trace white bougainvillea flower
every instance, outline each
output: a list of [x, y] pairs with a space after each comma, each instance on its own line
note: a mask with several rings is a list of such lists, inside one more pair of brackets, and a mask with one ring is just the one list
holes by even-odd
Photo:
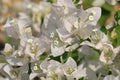
[[9, 17], [5, 25], [3, 26], [5, 26], [5, 30], [7, 34], [8, 35], [14, 38], [18, 39], [20, 35], [19, 30], [19, 28], [16, 20]]
[[54, 35], [58, 34], [56, 33], [56, 29], [62, 26], [62, 21], [59, 15], [52, 9], [52, 10], [51, 14], [45, 16], [45, 17], [42, 29], [43, 34], [45, 34], [50, 40], [53, 35], [54, 38]]
[[75, 8], [75, 6], [73, 2], [71, 1], [73, 0], [69, 0], [63, 1], [65, 0], [57, 0], [57, 5], [63, 7], [67, 8], [68, 7]]
[[109, 75], [105, 76], [106, 77], [102, 80], [120, 80], [120, 76], [115, 77], [114, 75]]
[[46, 76], [46, 74], [38, 72], [39, 73], [35, 72], [37, 73], [33, 72], [35, 73], [31, 73], [29, 77], [29, 80], [39, 79], [42, 80], [47, 80], [43, 77]]
[[[29, 62], [20, 67], [19, 71], [20, 70], [19, 72], [18, 79], [19, 80], [23, 80], [21, 79], [26, 80], [34, 80], [35, 77], [39, 77], [38, 78], [46, 75], [42, 73], [40, 68], [39, 67], [39, 62], [37, 61], [34, 62]], [[28, 73], [29, 70], [31, 70], [31, 73]]]
[[18, 73], [16, 71], [11, 65], [7, 64], [3, 67], [3, 70], [7, 75], [9, 79], [10, 80], [18, 79], [17, 78]]
[[64, 28], [59, 28], [56, 30], [61, 41], [65, 43], [69, 44], [73, 43], [74, 38], [72, 37], [71, 36], [69, 32]]
[[17, 20], [20, 34], [21, 36], [26, 33], [28, 34], [32, 34], [31, 26], [32, 24], [32, 20], [29, 18], [21, 18]]
[[92, 80], [97, 80], [97, 78], [96, 74], [93, 70], [88, 67], [87, 67], [86, 71], [87, 77], [85, 77], [85, 79]]
[[8, 56], [13, 54], [14, 49], [13, 48], [10, 44], [6, 43], [5, 46], [5, 47], [3, 51], [4, 55]]
[[91, 32], [93, 32], [90, 38], [91, 42], [87, 41], [84, 41], [80, 44], [83, 45], [88, 45], [97, 49], [101, 50], [103, 46], [104, 43], [109, 43], [110, 45], [110, 41], [108, 37], [102, 32], [98, 29], [95, 29]]
[[[85, 10], [83, 9], [82, 4], [83, 0], [54, 0], [51, 4], [51, 1], [47, 0], [40, 1], [39, 3], [34, 3], [34, 0], [25, 0], [19, 4], [24, 6], [22, 6], [20, 12], [17, 8], [11, 7], [12, 9], [16, 9], [19, 15], [17, 18], [11, 18], [9, 17], [5, 25], [5, 30], [8, 36], [7, 41], [10, 43], [5, 43], [5, 50], [1, 51], [0, 60], [0, 80], [5, 80], [4, 77], [8, 80], [120, 80], [120, 46], [116, 45], [107, 35], [101, 31], [101, 27], [97, 23], [101, 16], [101, 7], [92, 7]], [[110, 4], [115, 5], [119, 0], [94, 0], [92, 5], [97, 6], [102, 6], [106, 1]], [[111, 38], [116, 39], [114, 28], [111, 33], [112, 27], [113, 29], [116, 24], [120, 25], [120, 19], [118, 22], [114, 22], [106, 26], [108, 32], [110, 29]], [[2, 13], [10, 8], [6, 8], [6, 5], [0, 5], [5, 9]], [[0, 4], [4, 3], [4, 0], [0, 3]], [[108, 75], [110, 71], [111, 75]], [[86, 6], [83, 8], [87, 8]], [[104, 6], [106, 10], [106, 6]], [[9, 0], [6, 1], [9, 2]]]
[[29, 61], [24, 58], [18, 58], [11, 56], [8, 57], [6, 57], [7, 62], [11, 65], [14, 66], [24, 66], [22, 65], [28, 62]]
[[12, 37], [16, 39], [18, 39], [22, 36], [20, 35], [23, 35], [23, 33], [27, 33], [32, 34], [31, 29], [32, 28], [25, 28], [31, 25], [32, 23], [32, 22], [29, 18], [15, 19], [9, 17], [5, 25], [5, 30], [7, 33], [7, 35]]
[[77, 65], [77, 64], [74, 60], [73, 58], [69, 57], [67, 61], [66, 62], [65, 64], [64, 62], [62, 69], [63, 67], [64, 74], [66, 75], [67, 79], [68, 80], [74, 80], [74, 78], [78, 79], [86, 76], [86, 68], [83, 68], [83, 64], [78, 66]]
[[76, 9], [75, 5], [72, 0], [57, 0], [57, 4], [55, 5], [63, 7], [64, 11], [64, 14], [70, 14], [72, 12]]
[[100, 61], [99, 60], [99, 59], [95, 60], [89, 60], [88, 63], [89, 68], [95, 72], [101, 68], [102, 66]]
[[[21, 47], [24, 55], [25, 56], [32, 58], [30, 59], [34, 61], [34, 60], [38, 60], [40, 55], [44, 53], [46, 50], [46, 53], [49, 49], [50, 51], [50, 41], [46, 38], [47, 37], [43, 35], [39, 36], [39, 39], [38, 37], [34, 37], [30, 35], [25, 36], [27, 35], [25, 35], [21, 37], [20, 44], [20, 49]], [[21, 53], [20, 55], [22, 55]]]
[[98, 54], [98, 52], [91, 48], [87, 45], [83, 45], [82, 47], [78, 49], [78, 53], [79, 51], [80, 55], [83, 54], [87, 56], [94, 55], [94, 54]]
[[[80, 14], [76, 15], [80, 18], [80, 22], [84, 24], [87, 24], [96, 26], [97, 23], [101, 15], [101, 8], [99, 7], [92, 7], [94, 8], [89, 8], [86, 10], [85, 11], [81, 9], [77, 12]], [[82, 15], [81, 16], [81, 14], [82, 14]], [[82, 25], [81, 24], [81, 26], [82, 26]]]
[[95, 50], [87, 45], [83, 45], [78, 49], [79, 55], [78, 53], [79, 57], [80, 58], [84, 57], [85, 58], [85, 62], [84, 63], [88, 62], [87, 63], [87, 64], [91, 70], [96, 71], [100, 68], [101, 68], [101, 65], [99, 59], [99, 53]]
[[101, 15], [101, 8], [97, 7], [92, 7], [94, 8], [90, 8], [86, 10], [81, 9], [83, 8], [80, 9], [72, 15], [69, 16], [64, 18], [63, 20], [65, 29], [69, 32], [69, 35], [74, 35], [72, 34], [76, 35], [76, 34], [80, 36], [81, 38], [85, 39], [89, 37], [92, 33], [92, 29], [93, 30], [98, 27], [96, 26], [97, 22], [99, 19]]
[[53, 57], [56, 57], [62, 55], [65, 51], [65, 47], [67, 46], [62, 46], [58, 47], [58, 46], [51, 45], [51, 52]]
[[31, 59], [32, 60], [38, 60], [40, 55], [44, 53], [46, 49], [45, 50], [44, 43], [43, 44], [41, 40], [38, 39], [40, 38], [30, 37], [26, 40], [25, 41], [26, 43], [24, 52], [27, 57], [28, 55]]
[[99, 7], [92, 7], [94, 8], [90, 8], [86, 10], [86, 11], [88, 15], [89, 13], [88, 18], [90, 22], [89, 24], [94, 25], [96, 25], [98, 21], [101, 16], [101, 8]]
[[[84, 27], [80, 27], [82, 28], [78, 30], [80, 31], [76, 31], [76, 32], [81, 38], [86, 39], [91, 35], [92, 35], [92, 31], [95, 27], [91, 25], [85, 25]], [[87, 32], [87, 33], [86, 34], [86, 32]]]
[[114, 62], [113, 61], [116, 56], [120, 50], [120, 48], [119, 47], [115, 48], [112, 48], [114, 47], [110, 44], [103, 44], [103, 47], [102, 52], [100, 56], [100, 61], [101, 61], [106, 64], [110, 64]]
[[46, 79], [44, 80], [55, 80], [53, 79], [58, 80], [62, 80], [63, 74], [63, 70], [62, 72], [61, 65], [62, 67], [61, 63], [58, 62], [54, 60], [47, 61], [49, 60], [45, 60], [41, 63], [40, 68], [44, 71], [42, 72], [46, 74]]
[[26, 63], [27, 63], [27, 61], [24, 57], [24, 51], [23, 53], [22, 49], [16, 50], [15, 51], [13, 47], [12, 49], [12, 46], [10, 44], [6, 43], [5, 46], [5, 48], [3, 52], [5, 56], [6, 60], [10, 65], [15, 66], [21, 66]]
[[52, 41], [50, 42], [51, 44], [51, 52], [54, 57], [61, 55], [65, 52], [66, 43], [65, 45], [59, 38], [57, 33], [57, 29], [64, 26], [61, 25], [63, 24], [61, 19], [57, 12], [53, 9], [52, 10], [52, 11], [50, 15], [45, 16], [44, 22], [42, 30], [43, 34], [45, 34], [45, 37], [46, 35], [48, 39]]
[[29, 80], [29, 74], [27, 73], [23, 73], [20, 78], [17, 79], [19, 80]]
[[29, 79], [32, 80], [37, 76], [40, 74], [36, 73], [31, 73]]
[[43, 17], [50, 12], [51, 4], [48, 2], [44, 1], [40, 1], [40, 3], [39, 4], [32, 7], [32, 15], [33, 13], [32, 19], [34, 23], [32, 27], [33, 34], [37, 36], [38, 36], [38, 35], [41, 31], [41, 27], [43, 22], [42, 21]]

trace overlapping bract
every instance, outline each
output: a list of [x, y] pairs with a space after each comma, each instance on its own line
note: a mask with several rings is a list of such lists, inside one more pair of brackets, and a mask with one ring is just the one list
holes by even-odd
[[[120, 51], [120, 47], [119, 46], [113, 47], [113, 46], [108, 36], [100, 30], [100, 26], [97, 23], [101, 16], [101, 8], [99, 7], [94, 7], [84, 10], [82, 6], [79, 8], [76, 7], [72, 0], [57, 0], [57, 2], [53, 4], [49, 3], [45, 1], [41, 1], [40, 4], [34, 4], [31, 2], [25, 2], [24, 13], [20, 14], [19, 18], [13, 19], [15, 18], [8, 18], [8, 19], [5, 25], [5, 30], [9, 40], [10, 40], [9, 43], [5, 43], [5, 48], [2, 53], [3, 53], [4, 57], [0, 56], [3, 57], [4, 63], [0, 63], [2, 65], [0, 69], [4, 71], [3, 75], [7, 74], [8, 79], [13, 80], [35, 80], [33, 79], [42, 80], [80, 80], [87, 80], [85, 79], [92, 80], [119, 80], [120, 70], [118, 66], [119, 64], [116, 63], [115, 60], [120, 59], [116, 57], [118, 56]], [[113, 75], [108, 75], [108, 71], [111, 71]], [[63, 58], [65, 54], [69, 55], [65, 59]], [[80, 0], [78, 4], [82, 4], [82, 0]], [[73, 54], [77, 55], [77, 57], [72, 56]], [[60, 58], [60, 60], [56, 59], [54, 58]]]

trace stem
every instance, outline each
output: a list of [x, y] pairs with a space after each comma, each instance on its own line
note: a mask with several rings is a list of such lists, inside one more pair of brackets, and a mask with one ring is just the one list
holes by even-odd
[[61, 63], [64, 63], [63, 57], [61, 55], [60, 58]]
[[28, 74], [30, 75], [32, 71], [31, 68], [31, 62], [29, 62], [28, 65], [29, 69], [28, 67]]

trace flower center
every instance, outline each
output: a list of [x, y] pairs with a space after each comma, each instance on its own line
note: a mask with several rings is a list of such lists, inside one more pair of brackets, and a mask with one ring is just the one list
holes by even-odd
[[104, 56], [107, 61], [111, 59], [113, 54], [113, 51], [110, 49], [106, 50], [103, 52], [105, 53]]
[[48, 72], [47, 76], [50, 78], [47, 80], [58, 80], [58, 77], [57, 73], [53, 72], [55, 71], [52, 71]]
[[14, 19], [10, 21], [10, 23], [12, 26], [16, 26], [17, 24], [15, 20]]
[[37, 53], [39, 51], [39, 47], [37, 42], [35, 45], [31, 45], [30, 49], [33, 54]]
[[57, 37], [54, 41], [54, 45], [56, 45], [56, 47], [59, 43], [58, 39]]
[[54, 32], [51, 32], [50, 35], [51, 39], [52, 38], [55, 36]]
[[70, 74], [71, 75], [74, 71], [75, 70], [70, 67], [69, 66], [66, 70], [67, 74]]

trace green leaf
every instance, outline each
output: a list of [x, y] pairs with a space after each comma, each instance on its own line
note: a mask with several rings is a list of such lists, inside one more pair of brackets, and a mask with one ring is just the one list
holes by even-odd
[[28, 74], [31, 74], [32, 71], [31, 66], [31, 62], [28, 63], [29, 69], [28, 70]]
[[46, 53], [42, 53], [44, 54], [40, 55], [40, 60], [45, 60], [48, 56], [48, 54]]
[[51, 56], [50, 55], [50, 59], [55, 60], [61, 62], [60, 60], [60, 56], [55, 57]]
[[99, 54], [96, 53], [92, 55], [89, 57], [93, 60], [97, 60], [99, 58]]
[[83, 0], [83, 8], [85, 9], [89, 9], [87, 8], [92, 7], [92, 4], [94, 0]]
[[12, 42], [12, 38], [8, 36], [7, 39], [7, 43], [11, 43]]
[[114, 16], [114, 17], [117, 22], [120, 18], [120, 10], [118, 10]]
[[61, 62], [61, 57], [62, 59], [62, 61], [63, 63], [67, 61], [68, 57], [68, 52], [65, 52], [65, 53], [61, 55], [56, 57], [50, 56], [50, 60], [51, 59]]
[[84, 80], [84, 77], [83, 77], [78, 80]]
[[68, 52], [68, 57], [72, 57], [76, 62], [78, 59], [78, 52], [79, 51], [75, 50], [71, 52]]
[[107, 30], [105, 26], [102, 26], [100, 30], [106, 34], [107, 34]]
[[106, 3], [101, 7], [108, 11], [113, 11], [114, 10], [114, 6], [107, 3]]
[[117, 35], [117, 45], [120, 45], [120, 25], [118, 25], [117, 27], [116, 25], [115, 31]]
[[81, 0], [71, 0], [76, 4]]
[[110, 12], [106, 10], [103, 8], [102, 9], [102, 14], [98, 22], [98, 23], [100, 26], [104, 26], [104, 25], [106, 21], [110, 16]]
[[[76, 62], [78, 59], [78, 52], [79, 51], [75, 50], [71, 52], [66, 52], [62, 55], [56, 57], [50, 56], [50, 59], [52, 59], [63, 63], [66, 62], [69, 57], [72, 57]], [[61, 60], [62, 57], [62, 62]]]

